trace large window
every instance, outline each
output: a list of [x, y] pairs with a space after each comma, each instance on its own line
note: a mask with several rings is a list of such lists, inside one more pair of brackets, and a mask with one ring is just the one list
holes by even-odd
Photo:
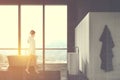
[[[42, 63], [42, 59], [43, 41], [43, 27], [45, 28], [45, 50], [45, 62], [48, 63], [63, 63], [67, 61], [67, 6], [65, 5], [45, 5], [45, 12], [43, 16], [43, 6], [44, 5], [20, 5], [20, 7], [17, 6], [19, 5], [0, 5], [0, 52], [7, 55], [18, 55], [18, 47], [20, 47], [20, 52], [21, 55], [25, 55], [28, 53], [27, 48], [28, 48], [27, 39], [28, 39], [30, 30], [35, 30], [36, 32], [35, 41], [36, 39], [36, 53], [38, 57], [38, 63]], [[44, 15], [45, 24], [45, 26], [43, 26], [43, 17]], [[19, 46], [20, 45], [22, 46]]]

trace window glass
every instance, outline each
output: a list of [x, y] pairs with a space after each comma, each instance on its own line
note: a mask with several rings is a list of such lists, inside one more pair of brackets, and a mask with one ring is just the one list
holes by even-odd
[[45, 47], [48, 48], [67, 48], [67, 6], [55, 5], [46, 5], [45, 8]]
[[18, 6], [16, 5], [0, 5], [0, 48], [17, 48], [18, 46]]
[[67, 51], [68, 50], [46, 50], [45, 57], [45, 63], [67, 63], [67, 53], [66, 55]]
[[[45, 8], [45, 47], [48, 48], [57, 49], [55, 50], [45, 50], [45, 63], [66, 63], [67, 59], [67, 6], [65, 5], [46, 5]], [[59, 51], [60, 47], [61, 49], [66, 48], [66, 50], [60, 50]]]
[[[35, 30], [36, 34], [35, 33], [36, 48], [42, 48], [43, 43], [42, 45], [42, 39], [43, 35], [42, 32], [43, 18], [42, 6], [38, 5], [22, 5], [21, 8], [21, 44], [22, 48], [28, 48], [27, 40], [30, 35], [29, 32], [30, 34], [30, 30]], [[23, 52], [22, 54], [24, 54]]]

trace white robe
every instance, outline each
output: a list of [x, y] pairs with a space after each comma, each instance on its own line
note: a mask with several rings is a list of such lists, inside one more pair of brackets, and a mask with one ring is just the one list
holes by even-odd
[[33, 37], [29, 37], [28, 39], [28, 43], [29, 47], [28, 50], [28, 54], [35, 55], [35, 41]]

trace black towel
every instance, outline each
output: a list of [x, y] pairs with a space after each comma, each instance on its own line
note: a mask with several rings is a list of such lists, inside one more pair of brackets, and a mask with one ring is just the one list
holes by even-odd
[[99, 40], [102, 42], [102, 47], [101, 51], [100, 56], [102, 62], [101, 65], [101, 69], [102, 69], [107, 72], [110, 71], [114, 70], [113, 69], [112, 61], [113, 55], [112, 47], [113, 48], [115, 46], [112, 38], [111, 33], [107, 25], [106, 24], [103, 32]]

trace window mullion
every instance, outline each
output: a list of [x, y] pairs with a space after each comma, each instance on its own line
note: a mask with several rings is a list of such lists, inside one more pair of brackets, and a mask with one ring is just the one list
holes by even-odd
[[21, 5], [19, 3], [18, 8], [18, 55], [22, 54], [21, 53]]

